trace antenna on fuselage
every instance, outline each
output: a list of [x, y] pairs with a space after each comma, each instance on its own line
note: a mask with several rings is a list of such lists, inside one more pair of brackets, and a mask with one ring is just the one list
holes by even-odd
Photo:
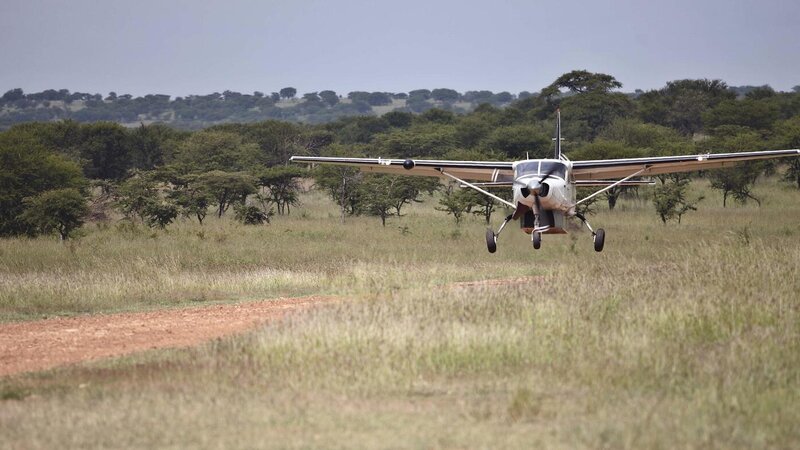
[[560, 160], [561, 158], [561, 140], [562, 142], [561, 133], [561, 123], [560, 108], [556, 109], [557, 116], [556, 133], [556, 137], [554, 138], [555, 142], [555, 159]]

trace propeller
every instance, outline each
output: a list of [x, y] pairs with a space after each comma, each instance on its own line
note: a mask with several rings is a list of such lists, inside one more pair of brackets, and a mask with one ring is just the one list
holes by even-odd
[[[554, 167], [544, 175], [540, 180], [536, 181], [538, 185], [538, 190], [537, 187], [533, 187], [536, 197], [540, 196], [546, 196], [549, 190], [549, 186], [544, 183], [559, 167]], [[532, 190], [530, 183], [528, 186], [523, 187], [520, 191], [523, 197], [527, 198], [531, 194]]]
[[540, 196], [547, 196], [550, 187], [545, 182], [558, 168], [557, 166], [553, 166], [541, 179], [535, 182], [538, 184], [538, 188], [531, 189], [531, 185], [521, 188], [520, 192], [526, 199], [533, 192], [537, 215], [541, 213], [541, 207]]

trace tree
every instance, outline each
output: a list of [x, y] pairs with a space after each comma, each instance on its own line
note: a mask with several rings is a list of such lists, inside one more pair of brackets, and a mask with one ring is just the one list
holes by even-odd
[[503, 91], [493, 95], [491, 99], [491, 103], [498, 105], [506, 104], [512, 102], [514, 99], [513, 95], [507, 91]]
[[664, 224], [676, 217], [679, 225], [683, 215], [689, 211], [697, 211], [696, 205], [704, 198], [702, 196], [692, 201], [688, 200], [686, 194], [689, 184], [689, 177], [685, 174], [674, 174], [660, 177], [662, 184], [655, 189], [654, 194], [654, 204], [656, 211]]
[[149, 208], [159, 202], [160, 198], [156, 184], [152, 177], [147, 174], [138, 174], [121, 183], [116, 192], [116, 205], [125, 217], [130, 220], [137, 216], [143, 223], [147, 218], [147, 213]]
[[324, 90], [319, 92], [319, 96], [322, 100], [324, 102], [330, 106], [336, 105], [339, 101], [338, 95], [334, 91], [330, 90]]
[[171, 156], [174, 152], [178, 142], [185, 135], [168, 126], [160, 124], [145, 125], [143, 124], [132, 132], [131, 141], [131, 150], [132, 164], [134, 168], [142, 170], [150, 170], [163, 164], [165, 159]]
[[456, 90], [445, 88], [439, 88], [433, 89], [430, 93], [431, 98], [437, 101], [441, 101], [452, 102], [456, 101], [460, 98], [460, 94]]
[[[722, 191], [723, 195], [723, 207], [727, 206], [727, 199], [730, 194], [740, 203], [744, 203], [749, 199], [754, 199], [760, 206], [760, 200], [752, 194], [752, 188], [759, 176], [764, 172], [768, 162], [755, 161], [741, 162], [734, 167], [709, 171], [709, 177], [712, 188]], [[766, 144], [760, 133], [745, 128], [734, 126], [721, 126], [716, 129], [713, 138], [698, 143], [698, 148], [702, 151], [721, 151], [734, 152], [763, 150]]]
[[315, 92], [310, 92], [312, 93], [307, 93], [303, 95], [303, 99], [307, 102], [315, 103], [316, 102], [320, 102], [321, 100], [320, 96]]
[[720, 103], [716, 106], [706, 111], [702, 115], [702, 119], [703, 123], [707, 129], [711, 129], [725, 125], [732, 125], [745, 126], [754, 129], [768, 129], [779, 119], [779, 110], [777, 105], [766, 100], [755, 100], [751, 98], [747, 98], [743, 100], [727, 100]]
[[476, 198], [472, 190], [462, 189], [452, 189], [452, 185], [445, 193], [439, 201], [440, 206], [434, 209], [453, 215], [457, 225], [459, 224], [465, 214], [469, 214], [476, 205]]
[[314, 178], [316, 187], [323, 190], [339, 205], [341, 213], [341, 220], [343, 224], [346, 214], [354, 215], [358, 213], [360, 204], [360, 197], [363, 192], [359, 187], [362, 179], [362, 175], [358, 169], [344, 166], [321, 166], [314, 171]]
[[392, 127], [401, 128], [407, 128], [411, 126], [413, 121], [413, 114], [407, 112], [397, 111], [390, 111], [382, 116], [381, 118]]
[[431, 98], [431, 91], [427, 89], [419, 89], [417, 90], [413, 90], [408, 92], [408, 95], [409, 99], [413, 97], [417, 97], [423, 99], [421, 100], [426, 100]]
[[366, 175], [359, 187], [361, 191], [360, 199], [363, 203], [363, 208], [366, 213], [372, 215], [379, 216], [381, 219], [382, 226], [386, 227], [386, 218], [396, 214], [391, 211], [395, 206], [395, 198], [393, 197], [392, 186], [394, 179], [384, 175]]
[[257, 144], [245, 141], [241, 133], [237, 133], [212, 129], [207, 129], [193, 134], [178, 145], [174, 161], [181, 169], [185, 173], [193, 172], [198, 173], [213, 171], [223, 171], [236, 172], [250, 169], [256, 166], [261, 158], [261, 152]]
[[201, 174], [197, 178], [197, 184], [214, 199], [217, 205], [217, 216], [221, 217], [233, 203], [245, 203], [247, 196], [256, 193], [255, 180], [253, 176], [243, 172], [228, 172], [215, 170]]
[[257, 178], [258, 185], [267, 189], [267, 196], [277, 207], [278, 215], [289, 214], [290, 210], [290, 206], [296, 205], [299, 201], [298, 195], [301, 189], [299, 179], [306, 173], [303, 168], [295, 166], [276, 166], [261, 172]]
[[385, 93], [381, 92], [372, 92], [367, 96], [366, 101], [369, 105], [374, 106], [390, 105], [392, 102], [391, 96]]
[[151, 228], [158, 227], [163, 230], [168, 225], [172, 223], [178, 214], [178, 209], [176, 205], [169, 202], [157, 201], [150, 204], [145, 208], [144, 213], [147, 223]]
[[195, 185], [198, 184], [193, 182], [182, 189], [174, 191], [169, 195], [181, 209], [181, 213], [186, 217], [194, 216], [198, 221], [201, 226], [207, 214], [208, 208], [211, 204], [212, 200], [211, 196], [202, 187]]
[[594, 140], [603, 129], [618, 119], [627, 117], [633, 114], [635, 107], [630, 99], [625, 94], [599, 91], [588, 91], [588, 92], [568, 97], [561, 101], [566, 137], [575, 137], [586, 140]]
[[[643, 156], [641, 152], [620, 142], [599, 139], [580, 147], [577, 151], [570, 153], [570, 158], [574, 160], [595, 160], [604, 159], [633, 158]], [[610, 211], [614, 209], [619, 197], [624, 191], [626, 187], [617, 186], [606, 191], [605, 194]]]
[[369, 174], [364, 176], [359, 186], [360, 194], [358, 198], [364, 212], [371, 215], [379, 216], [384, 227], [388, 216], [400, 216], [402, 207], [418, 200], [422, 192], [432, 193], [438, 186], [438, 180], [416, 177]]
[[23, 234], [30, 231], [30, 225], [19, 218], [24, 209], [23, 198], [34, 197], [46, 191], [70, 188], [82, 191], [88, 183], [78, 165], [63, 156], [49, 151], [32, 136], [21, 130], [13, 129], [0, 134], [0, 236], [7, 236]]
[[549, 86], [543, 92], [544, 95], [551, 95], [557, 92], [561, 89], [566, 89], [572, 92], [577, 93], [598, 92], [605, 93], [617, 88], [621, 88], [622, 84], [613, 77], [613, 76], [601, 73], [594, 73], [583, 70], [574, 70], [560, 76]]
[[105, 122], [99, 122], [81, 126], [81, 135], [80, 154], [87, 162], [85, 172], [88, 178], [119, 180], [125, 177], [128, 170], [132, 167], [131, 148], [131, 138], [126, 129], [117, 123]]
[[294, 98], [297, 92], [296, 88], [290, 87], [285, 87], [280, 90], [280, 97], [287, 99], [289, 99]]
[[730, 194], [740, 203], [744, 204], [749, 199], [755, 200], [760, 207], [761, 201], [752, 194], [752, 189], [755, 182], [758, 177], [763, 171], [763, 164], [756, 162], [751, 163], [742, 163], [737, 167], [726, 169], [719, 169], [709, 172], [710, 184], [712, 188], [722, 191], [723, 195], [723, 207], [727, 207], [727, 199]]
[[353, 103], [358, 102], [368, 103], [368, 100], [370, 93], [365, 91], [353, 91], [349, 92], [347, 96]]
[[502, 153], [505, 157], [513, 159], [538, 158], [550, 157], [552, 154], [552, 143], [549, 137], [541, 133], [536, 127], [529, 125], [514, 125], [503, 127], [496, 127], [486, 138], [481, 141], [481, 147], [487, 151], [493, 151]]
[[691, 135], [702, 129], [702, 113], [725, 100], [732, 100], [736, 98], [736, 94], [728, 88], [727, 84], [720, 80], [697, 79], [697, 80], [686, 79], [667, 82], [666, 86], [659, 90], [649, 91], [638, 97], [637, 101], [640, 116], [644, 121], [669, 126], [686, 135]]
[[56, 231], [62, 241], [68, 239], [74, 230], [83, 225], [84, 219], [89, 212], [86, 200], [79, 190], [74, 188], [66, 188], [46, 191], [35, 196], [26, 198], [23, 202], [24, 210], [20, 216], [21, 220], [28, 224], [33, 234], [46, 234]]
[[447, 111], [439, 108], [432, 108], [420, 114], [420, 118], [425, 121], [430, 122], [441, 124], [451, 124], [455, 122], [455, 115], [451, 111]]

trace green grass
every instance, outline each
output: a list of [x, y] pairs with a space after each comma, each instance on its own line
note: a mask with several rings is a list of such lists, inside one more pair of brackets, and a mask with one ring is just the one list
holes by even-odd
[[[721, 208], [721, 198], [699, 181], [693, 188], [708, 198], [678, 226], [663, 226], [648, 203], [625, 199], [614, 212], [601, 210], [591, 221], [608, 232], [605, 252], [595, 253], [585, 230], [566, 236], [545, 236], [542, 250], [533, 251], [528, 236], [511, 227], [501, 238], [497, 254], [486, 254], [482, 223], [475, 219], [457, 228], [429, 202], [383, 228], [376, 218], [356, 218], [339, 225], [335, 209], [317, 193], [305, 198], [306, 206], [264, 228], [249, 228], [218, 221], [203, 229], [186, 223], [162, 233], [91, 230], [72, 248], [47, 240], [3, 241], [0, 297], [5, 319], [157, 307], [196, 301], [222, 301], [306, 293], [335, 293], [352, 299], [296, 314], [246, 335], [215, 341], [199, 348], [163, 351], [0, 380], [0, 444], [5, 447], [148, 447], [155, 446], [323, 448], [377, 447], [644, 448], [791, 448], [800, 445], [800, 193], [769, 179], [757, 187], [765, 205]], [[448, 287], [454, 281], [540, 275], [524, 284]]]

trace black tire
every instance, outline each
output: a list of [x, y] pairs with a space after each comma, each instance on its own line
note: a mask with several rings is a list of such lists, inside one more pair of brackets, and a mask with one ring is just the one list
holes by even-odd
[[534, 249], [540, 249], [541, 245], [541, 233], [539, 232], [533, 232], [532, 241]]
[[486, 240], [487, 246], [489, 253], [495, 253], [497, 248], [496, 237], [492, 229], [487, 229], [486, 234]]
[[600, 252], [603, 250], [604, 246], [605, 233], [604, 229], [600, 228], [598, 230], [597, 228], [594, 238], [594, 248], [596, 252]]

